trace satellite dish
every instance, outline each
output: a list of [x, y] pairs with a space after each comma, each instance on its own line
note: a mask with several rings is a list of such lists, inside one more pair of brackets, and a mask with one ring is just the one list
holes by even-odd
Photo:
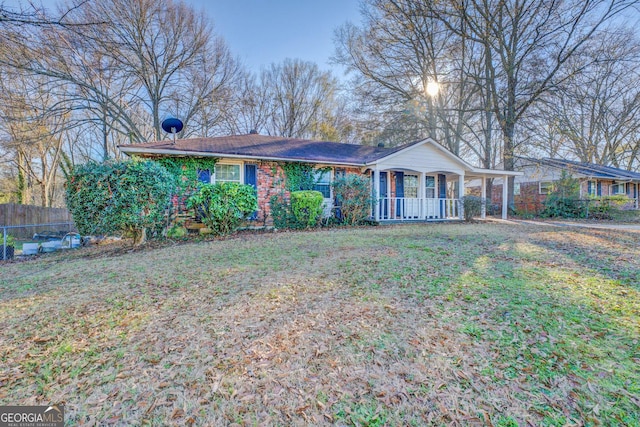
[[174, 134], [178, 133], [183, 129], [183, 125], [182, 121], [176, 118], [167, 118], [161, 124], [162, 128], [165, 132]]
[[176, 118], [167, 118], [162, 122], [161, 126], [164, 131], [173, 135], [173, 145], [176, 141], [176, 134], [180, 132], [183, 128], [183, 124], [182, 121]]

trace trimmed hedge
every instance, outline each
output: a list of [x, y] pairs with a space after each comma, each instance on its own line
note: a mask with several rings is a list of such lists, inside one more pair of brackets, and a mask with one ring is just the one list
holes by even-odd
[[130, 159], [122, 161], [110, 161], [103, 163], [92, 162], [82, 165], [76, 165], [70, 172], [65, 186], [66, 192], [66, 202], [79, 232], [85, 235], [106, 235], [116, 233], [130, 233], [134, 238], [134, 245], [146, 241], [147, 231], [161, 229], [165, 221], [165, 213], [170, 201], [173, 177], [161, 166], [155, 162]]
[[303, 191], [297, 191], [291, 192], [290, 198], [291, 200], [291, 210], [298, 224], [303, 227], [314, 227], [319, 224], [319, 221], [323, 213], [323, 205], [324, 198], [322, 192], [311, 190], [307, 190]]
[[206, 225], [217, 235], [223, 235], [231, 233], [237, 230], [242, 220], [249, 218], [258, 207], [255, 189], [250, 185], [245, 185], [237, 183], [222, 182], [214, 184], [205, 184], [187, 200], [187, 206], [195, 209], [202, 217], [202, 221]]

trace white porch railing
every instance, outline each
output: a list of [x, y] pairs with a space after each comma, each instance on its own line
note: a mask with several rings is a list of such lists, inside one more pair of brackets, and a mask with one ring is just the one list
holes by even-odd
[[460, 219], [460, 203], [459, 199], [434, 198], [408, 198], [388, 197], [378, 199], [372, 215], [373, 219], [377, 219], [382, 221], [389, 220], [417, 220]]

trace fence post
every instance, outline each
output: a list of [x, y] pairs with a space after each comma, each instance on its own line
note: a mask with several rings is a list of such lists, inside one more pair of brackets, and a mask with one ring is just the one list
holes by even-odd
[[6, 253], [7, 245], [7, 228], [5, 227], [3, 227], [3, 255], [2, 259], [5, 260], [7, 259]]

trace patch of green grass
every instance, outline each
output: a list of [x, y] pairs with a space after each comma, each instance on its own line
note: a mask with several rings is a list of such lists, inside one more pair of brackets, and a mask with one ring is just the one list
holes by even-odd
[[[0, 403], [24, 404], [55, 399], [64, 393], [70, 425], [85, 423], [91, 415], [99, 422], [118, 419], [123, 424], [188, 424], [191, 416], [197, 425], [251, 424], [424, 425], [466, 424], [471, 413], [498, 426], [568, 424], [638, 426], [640, 298], [637, 282], [640, 275], [640, 235], [627, 233], [503, 224], [425, 224], [419, 225], [253, 235], [150, 248], [135, 252], [95, 248], [5, 265], [0, 273], [0, 327], [5, 332], [0, 356], [3, 387]], [[506, 408], [504, 413], [494, 413], [492, 408]]]

